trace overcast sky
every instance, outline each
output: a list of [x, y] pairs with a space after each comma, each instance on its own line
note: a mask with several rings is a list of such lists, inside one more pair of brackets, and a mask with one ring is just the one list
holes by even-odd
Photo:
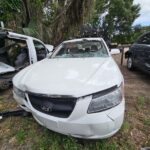
[[136, 19], [133, 25], [142, 24], [140, 25], [147, 26], [145, 25], [150, 25], [150, 0], [134, 0], [134, 4], [140, 4], [141, 6], [140, 17]]

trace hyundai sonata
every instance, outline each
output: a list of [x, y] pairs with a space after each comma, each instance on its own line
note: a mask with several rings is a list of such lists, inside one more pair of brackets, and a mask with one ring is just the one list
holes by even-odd
[[106, 44], [102, 38], [86, 38], [82, 39], [78, 39], [65, 41], [58, 46], [49, 57], [37, 63], [26, 68], [17, 74], [13, 79], [13, 83], [14, 87], [13, 91], [15, 99], [23, 109], [32, 113], [36, 121], [43, 126], [49, 129], [57, 132], [75, 137], [89, 139], [100, 139], [109, 137], [116, 133], [120, 129], [123, 122], [125, 105], [123, 88], [124, 86], [124, 79], [118, 67], [112, 57]]

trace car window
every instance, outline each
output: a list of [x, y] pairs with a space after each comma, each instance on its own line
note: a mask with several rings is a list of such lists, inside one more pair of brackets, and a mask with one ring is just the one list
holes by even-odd
[[45, 58], [47, 53], [47, 49], [46, 48], [41, 42], [34, 40], [33, 41], [35, 48], [37, 56], [37, 60], [39, 61]]
[[78, 58], [95, 57], [107, 57], [108, 55], [107, 49], [106, 48], [104, 44], [103, 43], [103, 42], [96, 40], [82, 40], [80, 41], [71, 41], [63, 43], [55, 50], [51, 58]]
[[140, 44], [150, 44], [150, 33], [147, 33], [149, 34], [144, 35], [139, 39], [137, 43]]

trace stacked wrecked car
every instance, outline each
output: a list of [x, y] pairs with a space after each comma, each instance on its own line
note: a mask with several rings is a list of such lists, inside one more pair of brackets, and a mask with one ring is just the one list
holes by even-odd
[[27, 66], [32, 64], [45, 58], [46, 58], [47, 54], [53, 49], [53, 46], [47, 45], [46, 45], [41, 41], [38, 39], [32, 37], [3, 30], [0, 30], [0, 90], [7, 89], [12, 83], [12, 77], [19, 71]]

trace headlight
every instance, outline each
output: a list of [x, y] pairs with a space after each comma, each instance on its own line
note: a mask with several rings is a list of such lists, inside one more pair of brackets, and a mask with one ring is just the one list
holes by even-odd
[[21, 90], [14, 86], [13, 85], [13, 90], [16, 95], [22, 98], [25, 98], [25, 93]]
[[121, 103], [123, 96], [123, 84], [120, 84], [122, 85], [113, 91], [101, 96], [98, 96], [99, 94], [96, 96], [95, 94], [93, 97], [88, 109], [88, 113], [93, 113], [103, 111], [111, 108]]

